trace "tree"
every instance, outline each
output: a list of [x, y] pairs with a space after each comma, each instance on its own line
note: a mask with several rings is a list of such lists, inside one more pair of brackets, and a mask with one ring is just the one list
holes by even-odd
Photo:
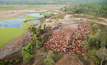
[[40, 23], [42, 24], [43, 22], [43, 18], [39, 18]]
[[85, 59], [84, 57], [85, 60], [94, 61], [95, 64], [100, 63], [100, 59], [97, 57], [96, 52], [98, 50], [89, 50], [87, 54], [84, 55]]
[[29, 26], [28, 31], [33, 33], [34, 34], [35, 34], [37, 29], [34, 27], [30, 27]]
[[52, 58], [48, 56], [46, 56], [48, 57], [43, 60], [45, 65], [54, 65], [54, 62]]
[[51, 22], [51, 18], [49, 18], [49, 22]]
[[55, 23], [56, 25], [57, 21], [59, 21], [57, 17], [56, 18]]
[[101, 59], [101, 64], [99, 65], [102, 65], [103, 61], [106, 60], [107, 60], [107, 50], [104, 46], [103, 48], [101, 48], [96, 52], [97, 56]]
[[4, 65], [5, 64], [1, 61], [0, 60], [0, 65]]
[[44, 24], [44, 31], [46, 28], [46, 24]]
[[25, 54], [25, 56], [23, 58], [24, 61], [28, 63], [30, 60], [30, 54]]
[[60, 8], [61, 11], [63, 11], [63, 8]]
[[36, 47], [40, 47], [41, 43], [41, 41], [40, 43], [37, 39], [36, 42]]

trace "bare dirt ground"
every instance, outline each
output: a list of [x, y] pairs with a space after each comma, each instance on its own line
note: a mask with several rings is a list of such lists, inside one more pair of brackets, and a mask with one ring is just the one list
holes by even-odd
[[[15, 8], [9, 8], [11, 9], [7, 8], [4, 8], [0, 9], [0, 19], [3, 19], [16, 17], [23, 16], [25, 14], [35, 12], [41, 12], [50, 11], [54, 10], [59, 9], [65, 5], [37, 5], [33, 6], [32, 4], [32, 6], [28, 5], [18, 6], [20, 5], [9, 5], [8, 6], [12, 6]], [[6, 5], [4, 5], [6, 6], [8, 5]]]
[[3, 19], [15, 17], [23, 16], [23, 14], [25, 14], [35, 12], [44, 12], [48, 10], [42, 10], [38, 11], [32, 10], [13, 10], [11, 11], [0, 11], [0, 19]]
[[[67, 15], [63, 18], [65, 19], [57, 19], [60, 20], [56, 23], [58, 24], [59, 23], [66, 24], [70, 24], [72, 25], [68, 25], [60, 28], [59, 30], [62, 31], [66, 31], [70, 32], [71, 30], [71, 32], [75, 30], [75, 28], [79, 27], [77, 26], [79, 25], [75, 23], [74, 25], [74, 21], [72, 21], [70, 17], [72, 15]], [[52, 19], [52, 22], [48, 22], [44, 21], [42, 24], [43, 27], [43, 24], [46, 24], [46, 26], [52, 26], [50, 27], [56, 26], [55, 23], [55, 19]]]
[[[82, 18], [73, 18], [78, 20], [82, 19], [86, 21], [86, 20], [95, 22], [96, 23], [100, 24], [107, 25], [107, 23], [96, 21], [88, 19]], [[105, 20], [106, 20], [106, 19], [105, 18]]]
[[62, 55], [64, 56], [60, 58], [55, 64], [56, 65], [81, 65], [79, 61], [73, 56], [68, 54], [64, 54], [66, 55]]
[[62, 32], [66, 32], [64, 31], [68, 32], [72, 32], [76, 30], [76, 28], [70, 27], [73, 25], [66, 25], [68, 26], [64, 26], [57, 29], [58, 30]]

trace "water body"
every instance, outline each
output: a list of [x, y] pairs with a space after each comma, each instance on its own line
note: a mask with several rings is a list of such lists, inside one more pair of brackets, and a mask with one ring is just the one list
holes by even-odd
[[37, 23], [39, 24], [35, 27], [39, 27], [40, 25], [40, 23]]
[[57, 13], [52, 13], [55, 14], [59, 14]]
[[11, 28], [17, 27], [21, 27], [25, 25], [21, 23], [23, 22], [22, 21], [26, 20], [25, 19], [21, 19], [17, 18], [17, 19], [8, 20], [2, 21], [0, 21], [0, 28], [13, 27]]
[[39, 21], [37, 20], [33, 20], [35, 21], [29, 21], [33, 24], [39, 23]]
[[44, 13], [49, 13], [49, 14], [53, 12], [46, 12]]
[[41, 14], [40, 16], [40, 13], [33, 13], [29, 14], [26, 15], [30, 16], [39, 17], [45, 17]]
[[54, 10], [52, 11], [57, 11], [58, 12], [60, 10]]

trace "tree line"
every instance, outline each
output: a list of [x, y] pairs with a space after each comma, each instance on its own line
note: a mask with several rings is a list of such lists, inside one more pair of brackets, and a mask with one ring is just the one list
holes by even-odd
[[88, 3], [76, 5], [71, 9], [73, 13], [82, 14], [92, 15], [96, 16], [107, 17], [107, 2], [98, 2], [94, 3]]

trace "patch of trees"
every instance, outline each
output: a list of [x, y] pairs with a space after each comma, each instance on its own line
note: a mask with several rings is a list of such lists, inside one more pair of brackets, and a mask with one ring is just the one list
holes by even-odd
[[[93, 2], [85, 3], [79, 4], [81, 3], [74, 5], [70, 6], [66, 8], [65, 7], [60, 9], [60, 10], [65, 11], [68, 13], [73, 14], [83, 14], [92, 15], [96, 16], [107, 17], [107, 1], [103, 2]], [[73, 7], [72, 8], [72, 6], [73, 6]]]
[[[33, 33], [34, 36], [33, 37], [31, 37], [31, 41], [30, 44], [28, 44], [28, 45], [22, 48], [22, 52], [21, 51], [23, 59], [24, 61], [27, 62], [27, 63], [30, 62], [31, 59], [34, 58], [34, 55], [35, 54], [34, 51], [36, 48], [40, 48], [42, 43], [46, 40], [47, 37], [48, 37], [48, 34], [44, 34], [48, 30], [48, 27], [46, 27], [46, 24], [44, 24], [44, 26], [43, 26], [45, 28], [41, 29], [41, 25], [38, 28], [35, 28], [35, 27], [30, 27], [28, 29], [29, 32]], [[43, 36], [41, 37], [41, 36]], [[43, 38], [42, 38], [43, 37]]]
[[[97, 65], [100, 65], [98, 64], [103, 65], [107, 64], [107, 60], [106, 62], [107, 58], [107, 34], [106, 30], [101, 30], [101, 26], [100, 25], [96, 31], [95, 29], [94, 35], [93, 33], [91, 37], [87, 36], [89, 35], [84, 35], [85, 39], [81, 44], [81, 46], [82, 46], [87, 49], [88, 49], [88, 53], [84, 54], [83, 57], [80, 58], [84, 61], [88, 61], [92, 62]], [[94, 24], [91, 24], [92, 27]]]
[[96, 2], [92, 3], [84, 3], [76, 5], [72, 8], [69, 8], [68, 11], [70, 11], [71, 10], [75, 15], [75, 13], [78, 14], [83, 14], [92, 15], [96, 16], [107, 17], [107, 2]]
[[17, 1], [9, 2], [5, 1], [7, 2], [0, 2], [1, 5], [42, 5], [51, 4], [55, 5], [56, 4], [64, 4], [64, 2], [53, 2], [45, 1], [47, 2], [43, 1], [28, 1], [30, 2], [26, 1], [21, 1], [15, 2]]

